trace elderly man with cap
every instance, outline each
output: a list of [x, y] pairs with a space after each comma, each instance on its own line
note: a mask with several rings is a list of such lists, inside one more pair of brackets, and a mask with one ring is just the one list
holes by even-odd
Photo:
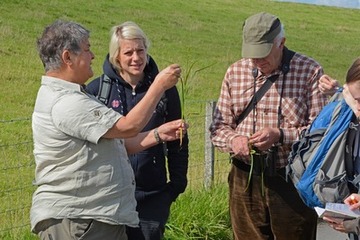
[[303, 203], [292, 183], [285, 180], [285, 168], [292, 143], [299, 138], [301, 131], [309, 126], [326, 102], [326, 96], [321, 93], [318, 86], [319, 77], [323, 74], [323, 69], [316, 61], [299, 53], [295, 53], [285, 47], [285, 35], [283, 25], [277, 17], [271, 14], [262, 12], [249, 17], [243, 26], [242, 59], [232, 64], [228, 69], [224, 77], [220, 95], [210, 129], [212, 142], [220, 151], [229, 153], [232, 161], [232, 167], [229, 176], [229, 201], [232, 227], [235, 240], [244, 239], [311, 240], [316, 238], [317, 214]]

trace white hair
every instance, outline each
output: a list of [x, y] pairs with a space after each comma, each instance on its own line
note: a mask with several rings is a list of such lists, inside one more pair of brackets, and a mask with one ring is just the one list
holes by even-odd
[[279, 34], [275, 37], [274, 41], [274, 45], [275, 44], [278, 46], [276, 47], [280, 47], [282, 39], [285, 37], [285, 33], [284, 26], [281, 22], [280, 24], [280, 29], [281, 27]]

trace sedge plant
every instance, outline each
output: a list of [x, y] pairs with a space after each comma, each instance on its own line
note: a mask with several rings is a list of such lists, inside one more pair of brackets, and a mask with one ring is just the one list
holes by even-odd
[[[250, 168], [247, 183], [244, 191], [245, 193], [248, 189], [249, 188], [252, 177], [254, 165], [254, 155], [259, 155], [259, 154], [254, 148], [253, 150], [252, 144], [248, 143], [250, 159]], [[260, 178], [261, 176], [261, 191], [263, 197], [264, 195], [264, 174], [265, 166], [264, 162], [260, 161], [261, 167], [261, 173]], [[231, 158], [235, 157], [236, 154], [233, 154], [229, 157]]]
[[[180, 94], [181, 114], [181, 118], [185, 123], [185, 104], [186, 96], [188, 93], [189, 88], [188, 87], [188, 83], [189, 79], [193, 79], [197, 73], [206, 69], [214, 65], [214, 63], [210, 65], [206, 66], [202, 68], [197, 69], [193, 71], [194, 65], [195, 67], [196, 62], [192, 62], [189, 67], [185, 72], [184, 77], [180, 77]], [[182, 128], [180, 128], [180, 147], [182, 146], [183, 132]]]
[[[259, 155], [255, 149], [254, 150], [251, 144], [248, 144], [250, 153], [250, 169], [247, 184], [245, 190], [246, 192], [250, 184], [252, 176], [254, 165], [254, 155]], [[263, 197], [264, 195], [264, 164], [261, 160], [260, 165], [261, 163], [261, 191]]]

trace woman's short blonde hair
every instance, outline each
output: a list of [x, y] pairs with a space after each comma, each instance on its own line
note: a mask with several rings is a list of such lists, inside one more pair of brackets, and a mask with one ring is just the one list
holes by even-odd
[[149, 40], [143, 31], [138, 25], [133, 22], [129, 21], [128, 21], [119, 25], [112, 27], [111, 32], [111, 37], [109, 45], [109, 60], [112, 65], [119, 71], [121, 70], [121, 67], [117, 59], [120, 49], [120, 45], [122, 40], [129, 40], [138, 39], [142, 40], [145, 47], [146, 54], [150, 46], [150, 42]]

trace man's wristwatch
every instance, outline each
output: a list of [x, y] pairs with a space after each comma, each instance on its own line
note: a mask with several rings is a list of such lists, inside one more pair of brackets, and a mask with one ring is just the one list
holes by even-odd
[[280, 135], [279, 140], [277, 143], [273, 144], [273, 146], [279, 146], [283, 145], [284, 139], [284, 134], [283, 129], [279, 128]]
[[281, 146], [283, 144], [284, 140], [284, 134], [283, 129], [279, 128], [280, 134], [279, 141], [278, 142]]
[[154, 136], [156, 140], [157, 143], [160, 144], [158, 143], [163, 143], [163, 141], [160, 137], [160, 136], [158, 132], [158, 128], [155, 128], [154, 131]]

